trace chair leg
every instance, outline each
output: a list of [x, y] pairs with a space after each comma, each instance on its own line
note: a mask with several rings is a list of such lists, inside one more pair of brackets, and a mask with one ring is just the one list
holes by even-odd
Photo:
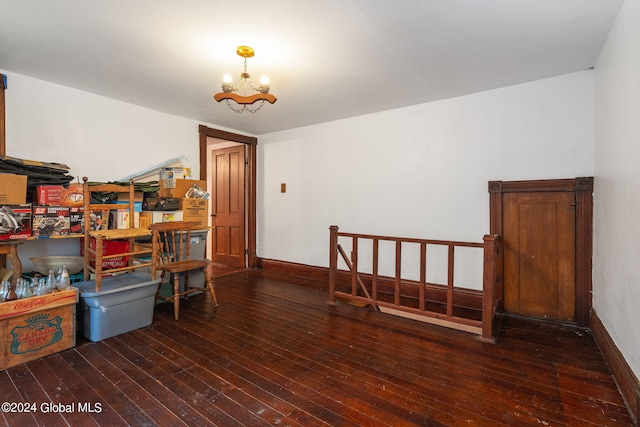
[[185, 292], [185, 298], [186, 300], [189, 296], [189, 271], [185, 271], [183, 275], [184, 284], [183, 287], [183, 292]]
[[160, 276], [160, 280], [156, 293], [156, 303], [159, 298], [160, 292], [164, 281], [165, 273], [164, 271], [163, 271]]
[[205, 269], [204, 274], [205, 272], [205, 279], [207, 287], [214, 303], [214, 306], [217, 307], [218, 305], [216, 296], [214, 288], [213, 279], [209, 271], [209, 269]]
[[180, 292], [180, 283], [179, 274], [175, 273], [174, 272], [173, 278], [174, 276], [173, 287], [173, 296], [174, 310], [175, 320], [179, 320], [179, 314]]

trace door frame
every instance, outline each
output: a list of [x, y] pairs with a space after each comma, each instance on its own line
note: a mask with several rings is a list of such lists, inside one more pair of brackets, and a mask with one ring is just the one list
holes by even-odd
[[593, 177], [579, 177], [571, 179], [534, 180], [526, 181], [490, 181], [488, 187], [490, 195], [490, 233], [503, 235], [503, 194], [518, 192], [574, 192], [576, 205], [575, 236], [575, 260], [576, 264], [575, 273], [576, 288], [575, 293], [575, 321], [578, 326], [589, 327], [589, 313], [592, 306], [592, 267], [593, 245]]
[[248, 268], [257, 268], [256, 217], [256, 196], [257, 188], [256, 184], [257, 166], [257, 138], [216, 129], [208, 127], [204, 125], [199, 125], [199, 141], [200, 179], [209, 182], [207, 163], [207, 141], [208, 137], [245, 144], [245, 198], [246, 222], [247, 264]]

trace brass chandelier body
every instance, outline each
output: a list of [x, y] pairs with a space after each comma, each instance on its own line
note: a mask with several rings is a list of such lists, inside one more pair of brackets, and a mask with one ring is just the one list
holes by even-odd
[[[265, 102], [275, 103], [277, 99], [274, 95], [269, 93], [270, 87], [268, 78], [262, 77], [259, 87], [255, 87], [247, 70], [247, 59], [255, 55], [254, 49], [248, 46], [238, 46], [236, 53], [244, 59], [244, 70], [240, 75], [237, 85], [234, 85], [230, 75], [224, 75], [222, 86], [222, 92], [215, 94], [214, 99], [219, 102], [225, 100], [228, 107], [234, 111], [241, 113], [245, 111], [255, 112], [262, 108]], [[243, 106], [240, 108], [236, 107], [231, 101], [238, 105]], [[256, 104], [254, 108], [250, 107]], [[252, 94], [249, 92], [257, 92]]]

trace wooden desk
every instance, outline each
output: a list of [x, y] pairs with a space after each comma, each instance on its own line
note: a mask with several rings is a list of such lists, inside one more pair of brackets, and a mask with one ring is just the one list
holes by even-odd
[[21, 277], [22, 273], [22, 265], [18, 255], [17, 248], [18, 245], [24, 243], [21, 241], [15, 240], [17, 241], [0, 241], [0, 258], [4, 261], [5, 257], [10, 261], [12, 265], [13, 273], [12, 283], [16, 283], [17, 278]]

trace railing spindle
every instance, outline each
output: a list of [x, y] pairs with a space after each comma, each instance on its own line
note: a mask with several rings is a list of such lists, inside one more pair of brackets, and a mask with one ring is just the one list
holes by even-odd
[[378, 298], [378, 268], [379, 246], [379, 241], [377, 238], [373, 238], [373, 247], [372, 251], [373, 253], [372, 258], [373, 256], [372, 263], [372, 297], [376, 302]]
[[448, 247], [448, 272], [447, 295], [447, 316], [452, 317], [453, 315], [453, 308], [454, 286], [454, 250], [455, 246], [450, 244]]
[[352, 250], [351, 254], [352, 274], [352, 295], [357, 297], [358, 279], [358, 239], [354, 236], [352, 239]]
[[421, 312], [425, 312], [426, 287], [426, 254], [427, 246], [425, 242], [420, 242], [420, 272], [419, 295], [419, 309]]
[[400, 298], [401, 276], [401, 247], [402, 243], [400, 240], [396, 240], [396, 255], [395, 278], [395, 285], [394, 302], [396, 305], [400, 305]]

